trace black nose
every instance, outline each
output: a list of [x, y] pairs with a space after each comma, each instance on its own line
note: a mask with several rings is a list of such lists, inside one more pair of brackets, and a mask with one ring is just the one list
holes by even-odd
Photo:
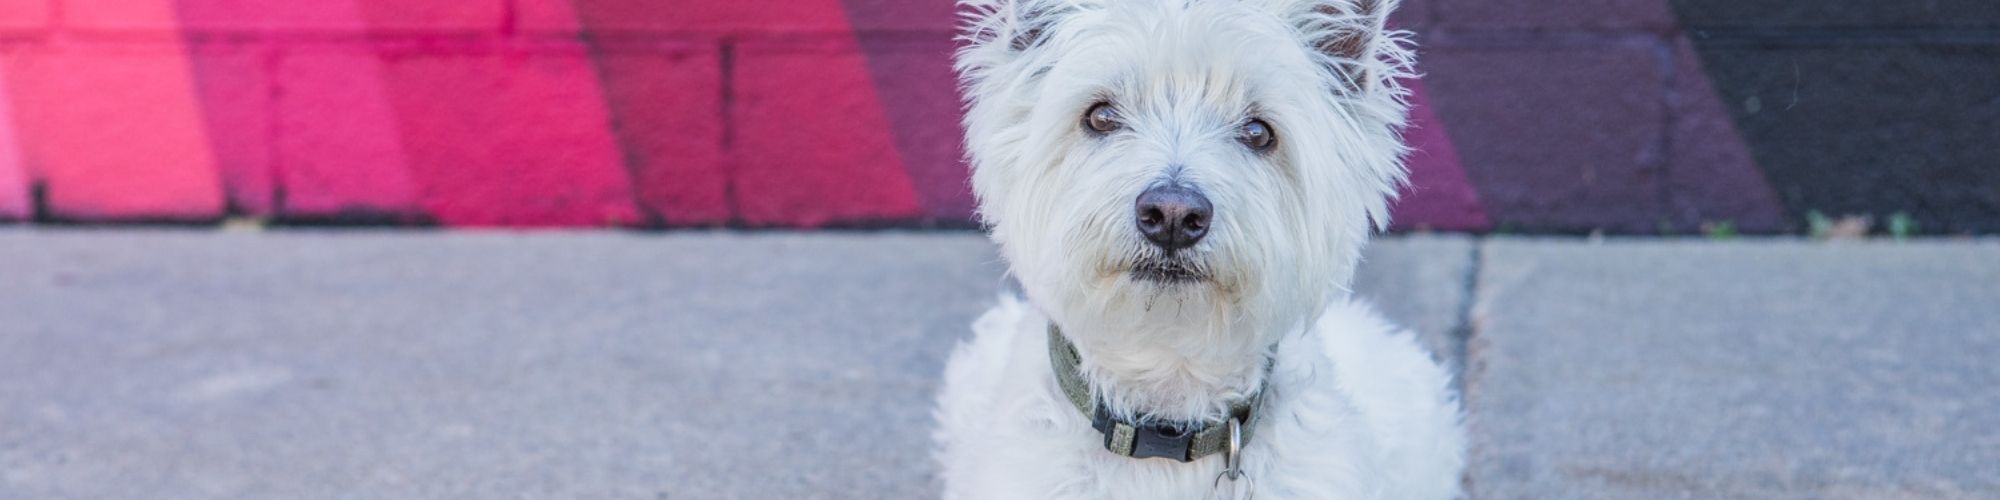
[[1136, 219], [1138, 228], [1148, 241], [1168, 252], [1190, 247], [1201, 240], [1207, 234], [1212, 218], [1212, 205], [1197, 189], [1180, 185], [1159, 185], [1146, 190], [1136, 199]]

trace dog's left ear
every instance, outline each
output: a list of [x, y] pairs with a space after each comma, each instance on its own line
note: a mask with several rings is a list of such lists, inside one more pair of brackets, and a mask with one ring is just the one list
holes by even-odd
[[956, 69], [966, 83], [977, 83], [1037, 51], [1063, 20], [1082, 9], [1082, 3], [1074, 0], [957, 0], [962, 21], [958, 38], [962, 45], [956, 56]]
[[1333, 78], [1336, 89], [1344, 93], [1364, 94], [1402, 91], [1394, 79], [1409, 75], [1414, 55], [1406, 43], [1407, 33], [1387, 28], [1388, 16], [1399, 6], [1400, 0], [1298, 0], [1290, 3], [1287, 14], [1304, 38], [1303, 42], [1316, 53]]

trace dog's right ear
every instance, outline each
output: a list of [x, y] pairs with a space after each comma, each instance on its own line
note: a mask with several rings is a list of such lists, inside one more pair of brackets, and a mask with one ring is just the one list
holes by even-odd
[[1342, 92], [1353, 94], [1367, 94], [1386, 90], [1392, 93], [1402, 92], [1396, 79], [1408, 76], [1414, 55], [1407, 45], [1407, 33], [1393, 30], [1387, 26], [1388, 18], [1399, 5], [1401, 0], [1293, 0], [1290, 17], [1306, 39], [1306, 44], [1322, 58], [1322, 63], [1334, 76]]
[[994, 71], [1018, 61], [1025, 55], [1035, 52], [1055, 30], [1061, 20], [1078, 9], [1076, 0], [960, 0], [959, 4], [962, 21], [959, 39], [963, 45], [959, 51], [956, 64], [957, 69], [968, 83], [975, 83]]

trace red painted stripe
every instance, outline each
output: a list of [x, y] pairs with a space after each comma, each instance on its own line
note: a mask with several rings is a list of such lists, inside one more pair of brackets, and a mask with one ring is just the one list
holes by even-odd
[[[599, 41], [591, 46], [592, 55], [638, 205], [656, 220], [674, 226], [711, 225], [729, 222], [734, 216], [728, 195], [728, 175], [723, 165], [724, 130], [721, 47], [711, 40], [680, 43], [620, 43]], [[521, 31], [574, 33], [595, 30], [580, 24], [615, 18], [635, 7], [595, 0], [521, 0], [516, 5], [517, 26]], [[660, 15], [670, 10], [657, 7], [637, 10], [645, 15]]]
[[841, 5], [833, 0], [795, 2], [783, 9], [766, 6], [745, 9], [744, 18], [761, 18], [778, 27], [800, 19], [835, 20], [842, 34], [825, 37], [744, 41], [734, 51], [731, 153], [734, 192], [741, 219], [752, 225], [818, 226], [833, 222], [915, 218], [923, 211], [895, 146], [894, 136], [860, 48], [848, 25]]
[[817, 226], [832, 222], [911, 218], [922, 212], [895, 145], [892, 132], [860, 52], [851, 36], [813, 41], [744, 42], [736, 50], [735, 99], [731, 115], [736, 128], [731, 152], [735, 167], [735, 192], [741, 216], [749, 224]]
[[600, 48], [596, 61], [618, 128], [619, 138], [632, 171], [638, 203], [670, 225], [707, 225], [728, 222], [733, 216], [728, 193], [729, 177], [723, 166], [723, 120], [720, 57], [718, 46], [706, 44], [660, 48]]
[[398, 117], [398, 123], [423, 208], [441, 222], [453, 225], [546, 226], [632, 225], [640, 221], [617, 144], [610, 132], [610, 117], [588, 54], [581, 44], [565, 43], [531, 48], [464, 47], [448, 50], [425, 46], [386, 49], [382, 54], [384, 80]]

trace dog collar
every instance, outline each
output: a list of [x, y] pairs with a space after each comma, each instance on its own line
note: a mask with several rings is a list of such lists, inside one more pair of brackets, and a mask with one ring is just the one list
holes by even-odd
[[[1261, 404], [1269, 378], [1251, 397], [1232, 403], [1229, 408], [1228, 420], [1212, 424], [1204, 421], [1182, 422], [1163, 422], [1140, 418], [1138, 422], [1113, 416], [1105, 405], [1097, 404], [1080, 370], [1080, 354], [1052, 321], [1048, 328], [1048, 341], [1051, 364], [1059, 386], [1070, 403], [1092, 422], [1092, 427], [1103, 436], [1105, 448], [1115, 454], [1135, 458], [1167, 458], [1183, 462], [1190, 462], [1213, 454], [1229, 451], [1232, 444], [1240, 445], [1248, 442], [1259, 416]], [[1231, 443], [1232, 428], [1237, 429], [1238, 443]], [[1272, 364], [1267, 359], [1266, 372]]]

